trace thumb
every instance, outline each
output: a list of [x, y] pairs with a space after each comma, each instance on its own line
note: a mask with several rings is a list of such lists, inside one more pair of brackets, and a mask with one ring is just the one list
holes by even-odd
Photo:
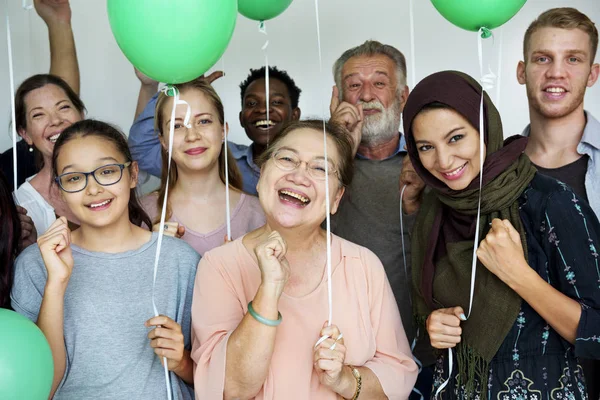
[[359, 104], [358, 103], [357, 108], [359, 115], [359, 121], [362, 122], [364, 118], [363, 108], [363, 104]]
[[514, 227], [509, 220], [505, 219], [502, 222], [506, 228], [512, 241], [516, 243], [521, 243], [521, 238], [520, 234]]
[[466, 316], [462, 307], [458, 306], [457, 306], [451, 309], [452, 313], [462, 321], [466, 321], [467, 320]]

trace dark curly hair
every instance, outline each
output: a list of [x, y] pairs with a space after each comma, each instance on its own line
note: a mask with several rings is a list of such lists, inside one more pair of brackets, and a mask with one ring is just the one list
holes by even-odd
[[[284, 83], [288, 90], [290, 96], [292, 108], [297, 108], [298, 106], [301, 90], [296, 84], [286, 71], [280, 70], [274, 66], [269, 66], [269, 79], [276, 79]], [[241, 92], [242, 108], [245, 93], [249, 85], [256, 80], [265, 78], [265, 68], [264, 66], [258, 69], [250, 69], [250, 72], [248, 76], [240, 85]]]

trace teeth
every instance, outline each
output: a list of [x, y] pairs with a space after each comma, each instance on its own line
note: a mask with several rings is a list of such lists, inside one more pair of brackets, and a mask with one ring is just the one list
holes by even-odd
[[563, 93], [566, 91], [562, 88], [557, 88], [551, 87], [546, 89], [546, 92], [557, 93]]
[[90, 206], [91, 208], [95, 208], [103, 206], [109, 203], [112, 200], [108, 199], [110, 200], [107, 200], [101, 203], [95, 204], [91, 204]]
[[60, 133], [58, 133], [48, 138], [52, 143], [55, 143], [59, 137], [60, 135]]
[[310, 200], [296, 193], [285, 190], [282, 190], [281, 193], [289, 196], [292, 197], [296, 198], [300, 200], [304, 203], [308, 203]]
[[456, 170], [450, 173], [444, 173], [444, 175], [449, 176], [454, 176], [461, 172], [465, 166], [466, 164], [462, 166]]
[[271, 120], [260, 120], [262, 121], [257, 121], [255, 124], [255, 126], [259, 127], [266, 126], [272, 126], [276, 124]]

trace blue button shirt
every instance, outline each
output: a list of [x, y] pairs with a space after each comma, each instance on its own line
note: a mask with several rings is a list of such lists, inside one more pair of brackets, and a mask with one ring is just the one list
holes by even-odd
[[[161, 145], [158, 137], [158, 133], [154, 129], [154, 116], [157, 98], [160, 93], [156, 93], [150, 100], [142, 112], [134, 122], [129, 133], [128, 142], [133, 159], [138, 162], [139, 168], [155, 176], [160, 177], [162, 168], [161, 151]], [[260, 170], [253, 161], [252, 146], [247, 146], [230, 142], [228, 142], [229, 148], [233, 156], [242, 175], [243, 183], [243, 189], [247, 194], [257, 195], [256, 186], [260, 174]]]

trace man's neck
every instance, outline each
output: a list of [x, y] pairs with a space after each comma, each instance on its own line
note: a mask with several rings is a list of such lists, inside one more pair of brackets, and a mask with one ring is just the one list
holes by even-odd
[[398, 150], [400, 137], [398, 133], [389, 140], [381, 143], [375, 144], [371, 144], [367, 145], [361, 142], [358, 149], [358, 153], [363, 157], [373, 160], [383, 160], [388, 158], [394, 155]]
[[253, 142], [250, 146], [252, 150], [252, 155], [255, 165], [258, 159], [263, 153], [266, 149], [268, 147], [261, 145], [260, 145], [255, 142]]
[[580, 158], [581, 155], [577, 152], [577, 147], [581, 140], [586, 123], [586, 119], [582, 106], [568, 115], [561, 118], [552, 119], [543, 117], [535, 111], [530, 109], [530, 119], [531, 119], [529, 140], [525, 152], [530, 158], [534, 164], [544, 168], [558, 168], [573, 162]]

